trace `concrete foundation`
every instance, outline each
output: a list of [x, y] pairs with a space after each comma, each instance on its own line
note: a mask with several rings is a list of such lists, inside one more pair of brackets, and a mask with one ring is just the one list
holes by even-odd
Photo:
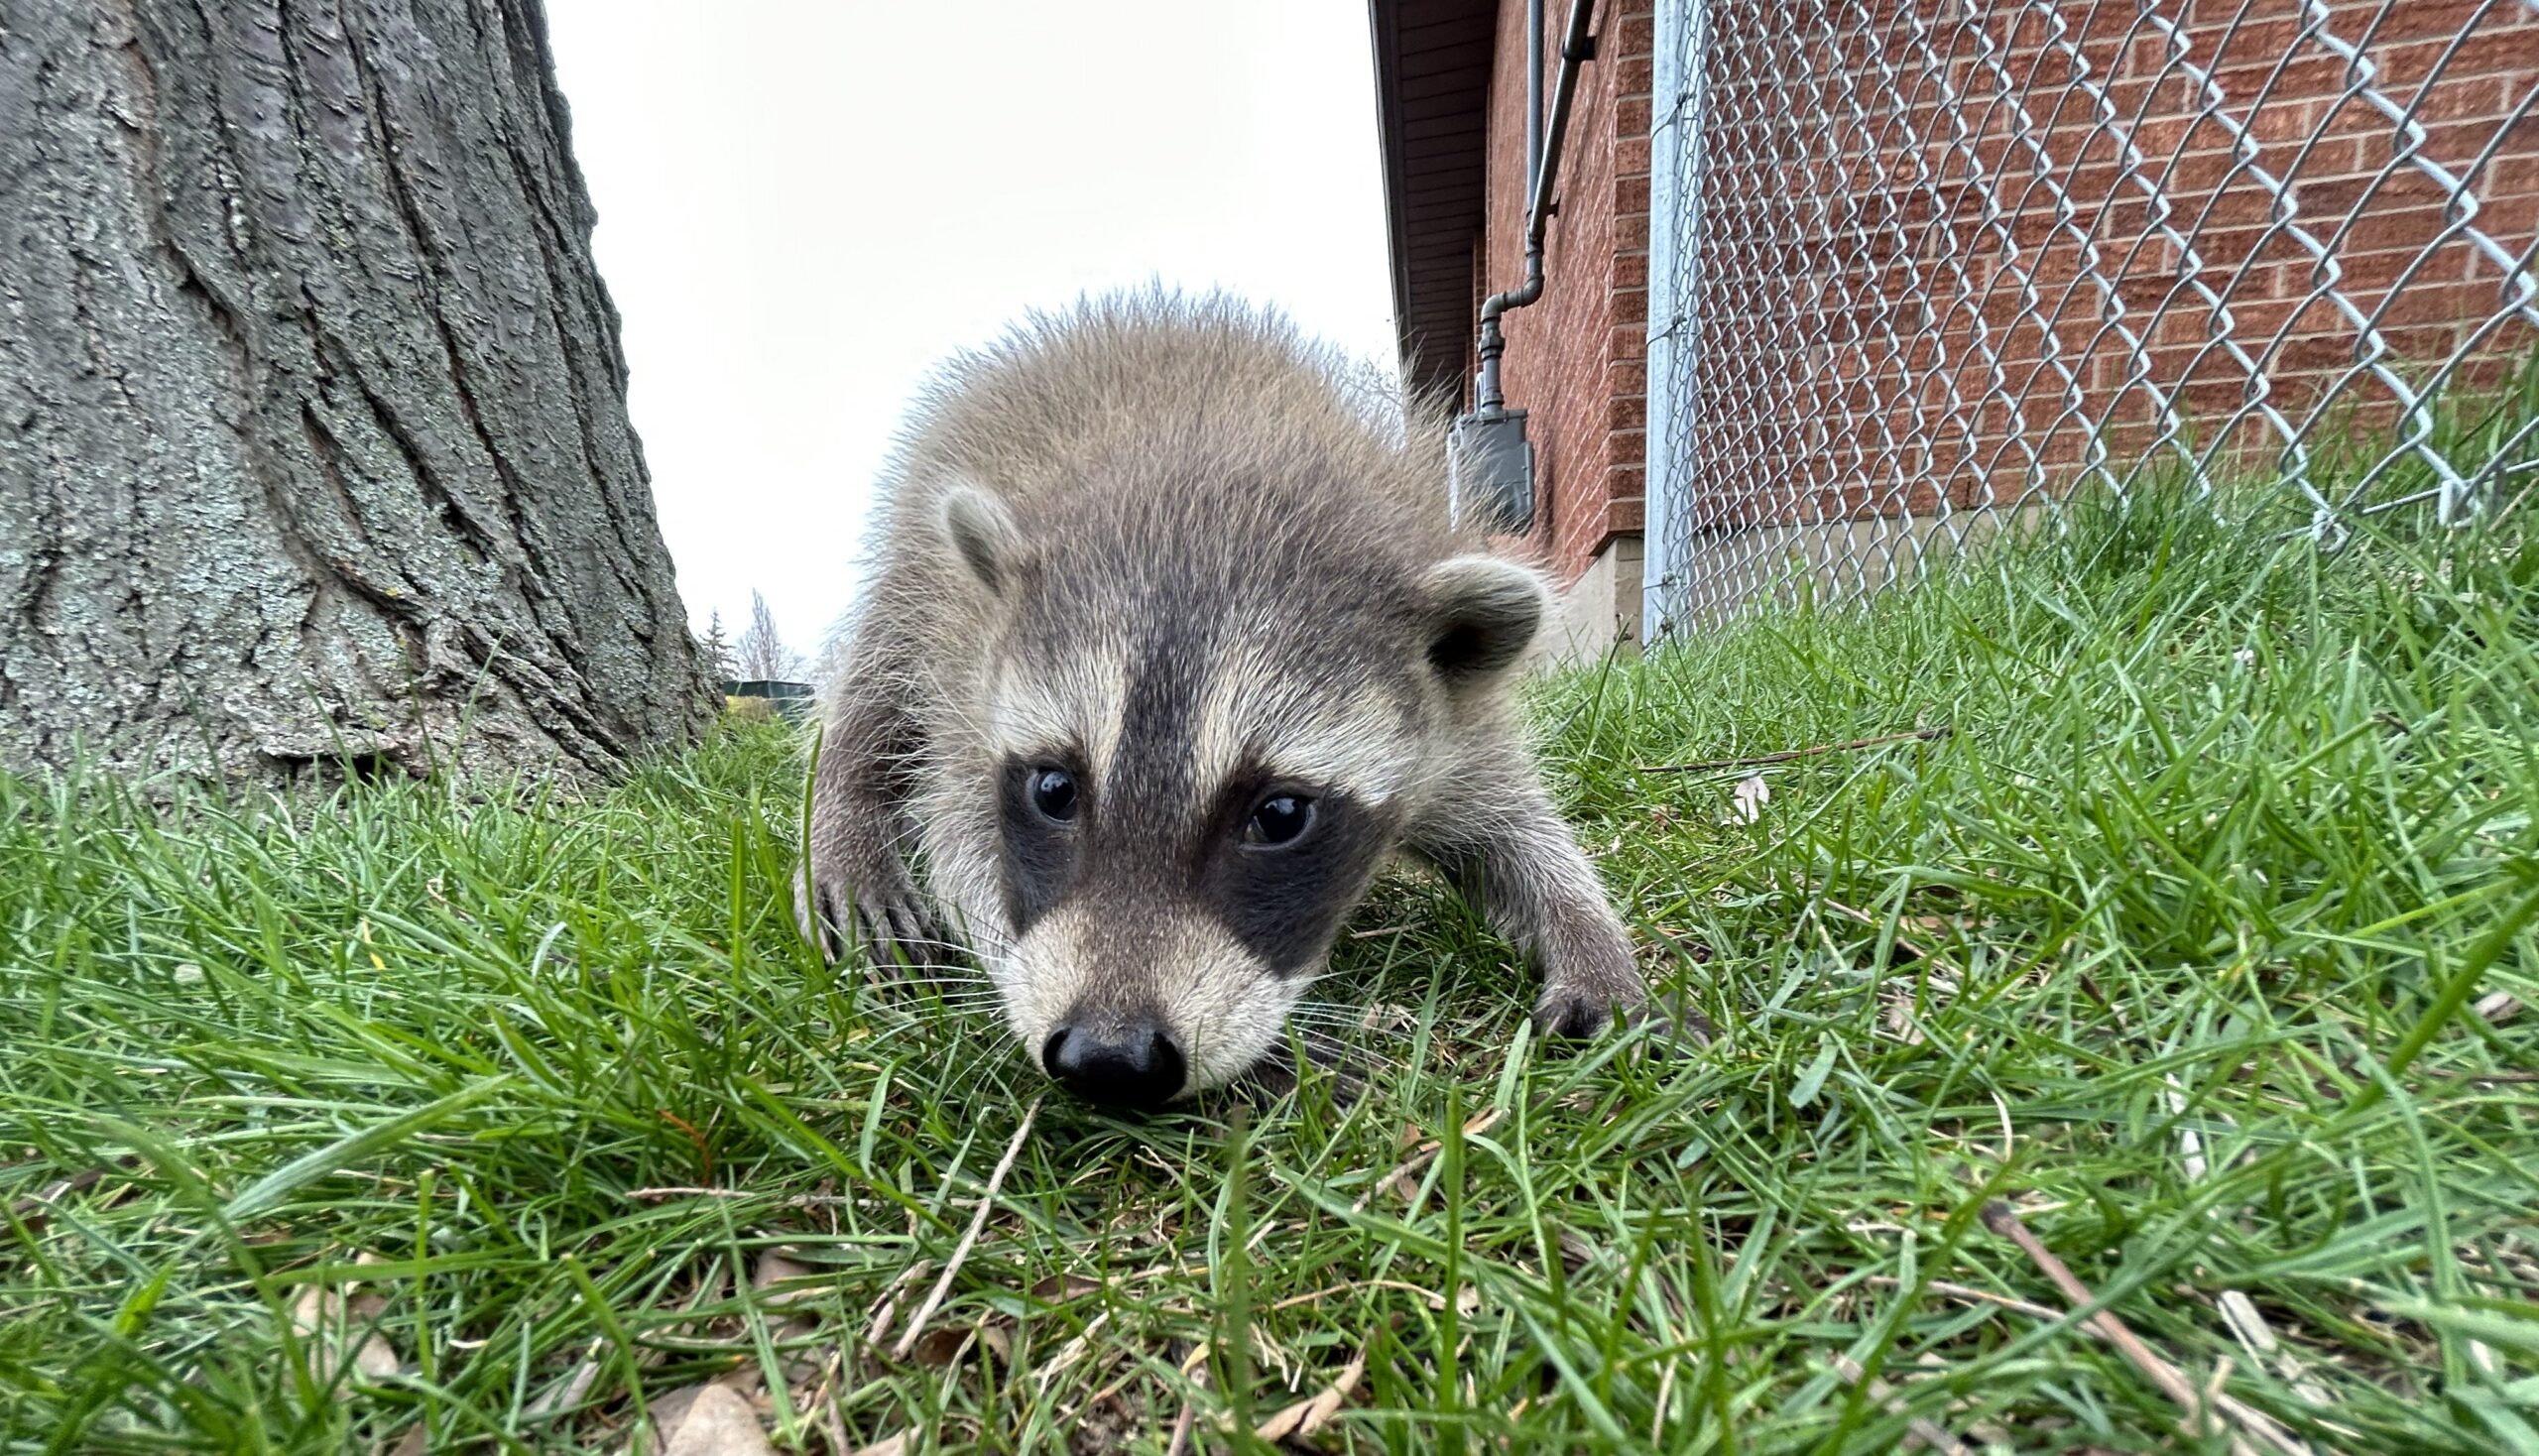
[[1639, 645], [1642, 598], [1642, 539], [1636, 535], [1614, 537], [1591, 560], [1585, 571], [1554, 600], [1552, 611], [1522, 665], [1528, 671], [1546, 671], [1596, 661], [1617, 650], [1635, 657]]

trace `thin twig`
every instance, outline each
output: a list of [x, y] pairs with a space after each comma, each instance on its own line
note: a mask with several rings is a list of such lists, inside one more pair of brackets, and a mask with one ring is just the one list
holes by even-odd
[[[1867, 1393], [1891, 1414], [1906, 1415], [1908, 1431], [1923, 1444], [1945, 1456], [1972, 1456], [1972, 1450], [1945, 1428], [1924, 1417], [1908, 1415], [1906, 1402], [1883, 1380], [1870, 1379], [1865, 1382]], [[1837, 1371], [1847, 1380], [1859, 1385], [1864, 1384], [1865, 1370], [1848, 1355], [1837, 1354], [1834, 1361]]]
[[1953, 731], [1952, 725], [1943, 724], [1911, 731], [1745, 757], [1676, 764], [1640, 766], [1638, 772], [1648, 774], [1699, 773], [1765, 766], [1802, 760], [1831, 753], [1853, 751], [1917, 740], [1926, 741], [1947, 738]]
[[872, 1320], [864, 1337], [864, 1344], [869, 1347], [878, 1345], [896, 1319], [901, 1305], [902, 1290], [931, 1272], [930, 1261], [920, 1260], [903, 1272], [874, 1303]]
[[949, 1287], [983, 1229], [1002, 1183], [1021, 1151], [1032, 1127], [1040, 1102], [1035, 1099], [1026, 1114], [999, 1163], [995, 1167], [979, 1200], [973, 1220], [945, 1266], [938, 1280], [905, 1330], [893, 1353], [894, 1361], [906, 1361], [924, 1328], [949, 1291]]
[[22, 1197], [12, 1205], [11, 1216], [35, 1224], [41, 1224], [55, 1202], [70, 1194], [83, 1191], [102, 1180], [105, 1169], [92, 1167], [85, 1169], [39, 1192]]
[[[2139, 1372], [2187, 1412], [2186, 1428], [2191, 1435], [2204, 1435], [2208, 1402], [2178, 1369], [2148, 1347], [2110, 1309], [2102, 1307], [2086, 1320]], [[1991, 1231], [2013, 1242], [2077, 1306], [2098, 1304], [2097, 1296], [2020, 1220], [2008, 1203], [1994, 1199], [1982, 1209], [1982, 1220]], [[2248, 1436], [2287, 1456], [2311, 1456], [2309, 1447], [2286, 1431], [2269, 1416], [2231, 1397], [2218, 1395], [2208, 1405], [2228, 1416], [2237, 1428], [2228, 1436], [2234, 1454], [2255, 1452]]]
[[870, 1206], [883, 1200], [844, 1194], [770, 1195], [757, 1190], [707, 1186], [661, 1186], [634, 1189], [618, 1195], [627, 1201], [642, 1202], [658, 1202], [677, 1198], [697, 1198], [743, 1200], [764, 1197], [781, 1206], [802, 1208], [834, 1206]]
[[1196, 1411], [1196, 1405], [1185, 1401], [1174, 1424], [1166, 1450], [1166, 1456], [1181, 1456], [1187, 1450]]
[[2474, 1085], [2506, 1085], [2539, 1082], [2539, 1072], [2520, 1071], [2473, 1072], [2462, 1072], [2447, 1068], [2432, 1066], [2419, 1066], [2416, 1070], [2425, 1075], [2464, 1082]]
[[[2047, 1306], [1966, 1285], [1940, 1280], [1925, 1280], [1921, 1286], [1926, 1292], [1963, 1301], [1989, 1304], [2050, 1322], [2057, 1322], [2066, 1318], [2066, 1313]], [[1874, 1275], [1865, 1281], [1874, 1286], [1896, 1288], [1912, 1287], [1905, 1281], [1892, 1276]], [[2084, 1324], [2078, 1327], [2095, 1336], [2102, 1332]]]
[[1433, 1309], [1443, 1309], [1444, 1297], [1430, 1289], [1403, 1281], [1385, 1278], [1376, 1278], [1337, 1284], [1281, 1299], [1268, 1306], [1267, 1310], [1277, 1311], [1315, 1302], [1333, 1294], [1370, 1289], [1391, 1289], [1416, 1294]]
[[[1185, 1400], [1173, 1427], [1165, 1456], [1182, 1456], [1188, 1448], [1197, 1413], [1197, 1402], [1194, 1398]], [[1206, 1388], [1207, 1374], [1203, 1363], [1210, 1348], [1208, 1342], [1200, 1342], [1183, 1362], [1181, 1369], [1184, 1376], [1192, 1381], [1194, 1390]]]
[[2251, 1298], [2241, 1289], [2227, 1289], [2216, 1300], [2225, 1320], [2237, 1340], [2261, 1366], [2271, 1368], [2305, 1401], [2322, 1412], [2332, 1409], [2337, 1402], [2331, 1391], [2312, 1377], [2302, 1360], [2282, 1343]]

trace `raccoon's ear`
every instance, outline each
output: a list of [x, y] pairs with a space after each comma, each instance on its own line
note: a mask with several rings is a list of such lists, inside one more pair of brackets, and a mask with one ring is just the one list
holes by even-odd
[[938, 508], [944, 536], [969, 571], [992, 592], [1003, 593], [1021, 547], [1019, 530], [1006, 504], [986, 490], [967, 482], [953, 485], [943, 497]]
[[1516, 563], [1489, 554], [1467, 554], [1448, 558], [1428, 568], [1418, 579], [1428, 621], [1427, 657], [1431, 666], [1450, 681], [1478, 679], [1497, 673], [1511, 665], [1533, 641], [1548, 605], [1548, 594], [1538, 574]]

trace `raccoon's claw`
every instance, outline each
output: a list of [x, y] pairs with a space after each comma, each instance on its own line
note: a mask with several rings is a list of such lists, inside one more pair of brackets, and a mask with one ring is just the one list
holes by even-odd
[[1639, 1002], [1637, 994], [1626, 993], [1619, 995], [1582, 988], [1548, 987], [1537, 1003], [1534, 1014], [1537, 1032], [1547, 1038], [1575, 1039], [1593, 1037], [1604, 1031], [1619, 1018], [1627, 1018]]
[[817, 886], [807, 873], [797, 873], [793, 889], [796, 927], [800, 935], [820, 951], [824, 959], [833, 961], [839, 957], [843, 948], [830, 897], [824, 887]]
[[1616, 1025], [1647, 1027], [1647, 1043], [1656, 1048], [1709, 1045], [1714, 1031], [1704, 1016], [1673, 996], [1652, 1004], [1637, 987], [1617, 994], [1572, 987], [1552, 987], [1546, 989], [1534, 1012], [1537, 1032], [1546, 1038], [1573, 1039], [1594, 1037]]
[[944, 943], [924, 907], [911, 896], [867, 900], [857, 903], [856, 915], [863, 949], [878, 970], [904, 964], [914, 967], [938, 963]]
[[817, 878], [796, 886], [796, 920], [801, 932], [832, 962], [844, 958], [850, 948], [861, 949], [878, 970], [902, 964], [924, 965], [933, 963], [944, 943], [926, 910], [911, 888], [903, 887], [894, 893], [860, 895]]

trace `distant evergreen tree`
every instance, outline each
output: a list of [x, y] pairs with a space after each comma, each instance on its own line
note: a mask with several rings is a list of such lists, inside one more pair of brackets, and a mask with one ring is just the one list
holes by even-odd
[[735, 664], [732, 646], [720, 622], [719, 610], [709, 614], [709, 628], [701, 646], [717, 682], [729, 680], [736, 676]]

